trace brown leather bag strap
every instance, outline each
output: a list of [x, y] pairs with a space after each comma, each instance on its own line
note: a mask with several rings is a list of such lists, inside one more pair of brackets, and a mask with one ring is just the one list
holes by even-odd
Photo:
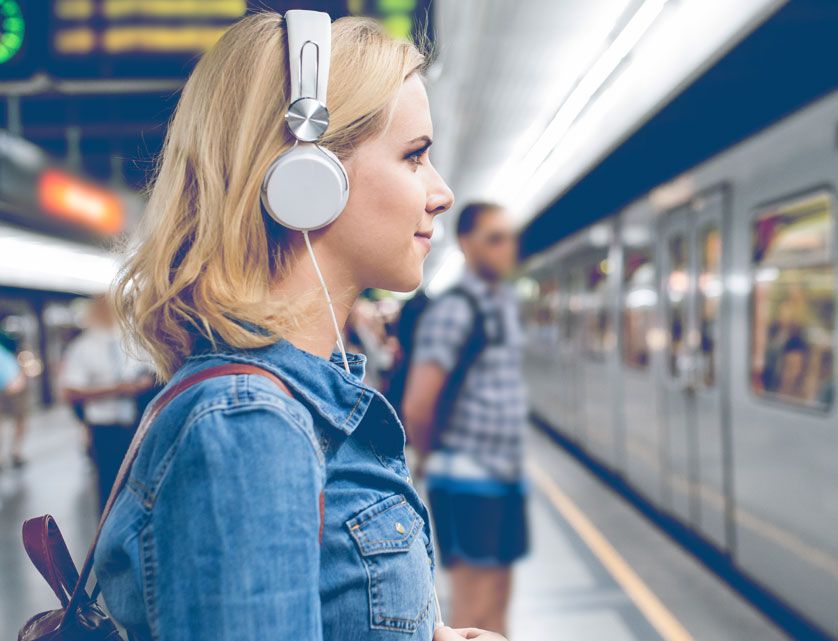
[[78, 573], [65, 542], [55, 521], [50, 514], [24, 521], [23, 528], [23, 538], [25, 550], [35, 566], [50, 586], [64, 608], [68, 605], [71, 593], [79, 581]]
[[93, 541], [89, 549], [78, 580], [66, 609], [62, 623], [67, 620], [78, 606], [80, 601], [86, 594], [85, 587], [92, 569], [95, 549], [105, 522], [118, 495], [125, 483], [140, 446], [154, 421], [163, 409], [178, 395], [199, 382], [216, 377], [242, 374], [259, 375], [269, 379], [287, 395], [293, 396], [283, 381], [273, 373], [255, 365], [240, 363], [229, 363], [198, 371], [166, 389], [145, 412], [124, 458], [100, 519]]

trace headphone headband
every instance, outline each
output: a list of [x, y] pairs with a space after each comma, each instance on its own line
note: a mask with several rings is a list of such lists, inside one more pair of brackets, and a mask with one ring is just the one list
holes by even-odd
[[289, 10], [285, 15], [289, 62], [291, 97], [291, 101], [286, 114], [286, 124], [293, 135], [301, 142], [316, 142], [328, 130], [329, 116], [326, 102], [331, 50], [331, 20], [327, 13], [304, 10]]
[[292, 103], [301, 98], [313, 98], [326, 105], [331, 52], [331, 21], [328, 13], [305, 10], [290, 10], [285, 13], [286, 30], [288, 41], [288, 48], [291, 92], [290, 101]]

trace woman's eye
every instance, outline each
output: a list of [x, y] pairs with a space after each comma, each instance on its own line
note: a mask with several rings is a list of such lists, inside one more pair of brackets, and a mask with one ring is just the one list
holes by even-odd
[[405, 158], [417, 166], [422, 164], [421, 160], [424, 153], [426, 149], [423, 148], [410, 153], [410, 154]]

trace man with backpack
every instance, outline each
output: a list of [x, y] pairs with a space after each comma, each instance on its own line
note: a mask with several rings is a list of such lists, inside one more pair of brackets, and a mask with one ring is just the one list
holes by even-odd
[[527, 419], [527, 396], [521, 367], [523, 340], [513, 286], [502, 281], [515, 269], [518, 243], [506, 211], [497, 205], [476, 202], [463, 208], [457, 223], [457, 236], [467, 265], [460, 283], [416, 311], [415, 329], [408, 341], [410, 364], [400, 408], [408, 436], [420, 460], [415, 473], [426, 478], [440, 555], [452, 581], [451, 626], [470, 624], [506, 634], [506, 615], [511, 589], [511, 564], [525, 554], [528, 546], [523, 471], [523, 437]]

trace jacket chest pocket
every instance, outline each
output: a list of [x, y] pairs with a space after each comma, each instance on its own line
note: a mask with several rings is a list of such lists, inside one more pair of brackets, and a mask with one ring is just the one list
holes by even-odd
[[432, 593], [430, 560], [424, 540], [423, 520], [402, 495], [393, 495], [382, 500], [365, 509], [345, 523], [356, 544], [368, 576], [370, 619], [371, 628], [413, 633], [432, 612]]

